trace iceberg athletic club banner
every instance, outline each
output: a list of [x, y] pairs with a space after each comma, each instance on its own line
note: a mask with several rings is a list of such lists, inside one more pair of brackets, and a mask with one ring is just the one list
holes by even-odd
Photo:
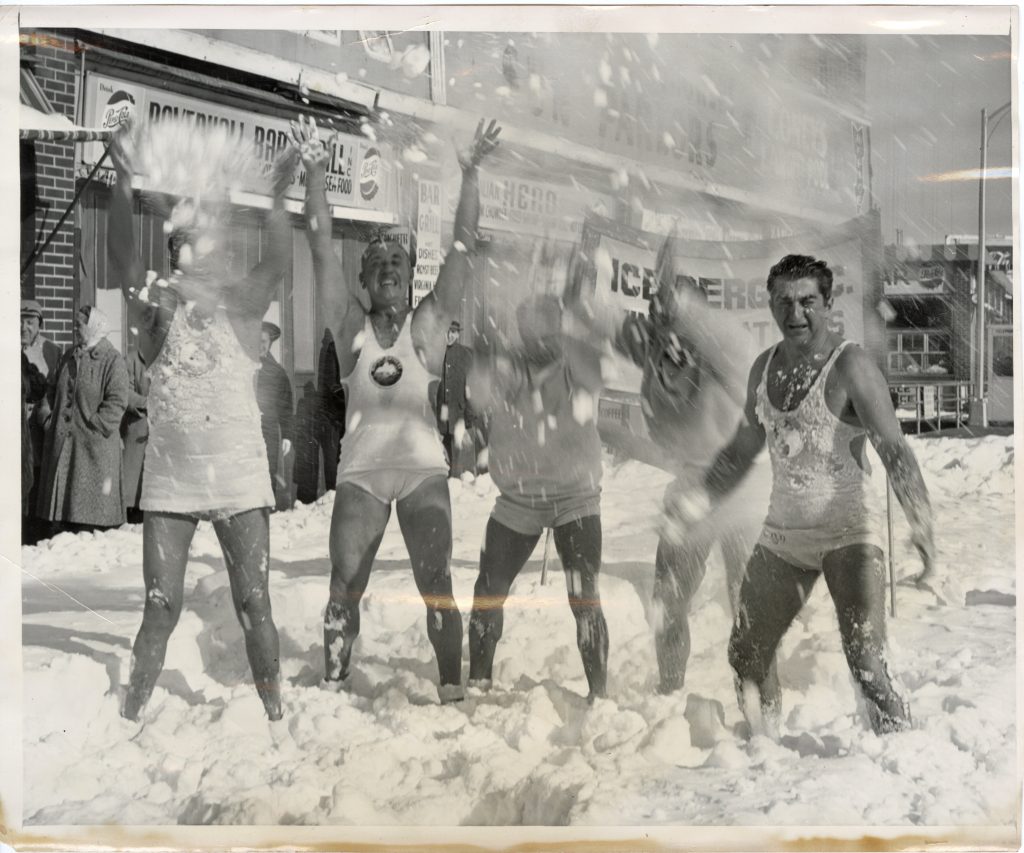
[[[848, 339], [864, 345], [881, 363], [884, 358], [884, 330], [876, 307], [881, 298], [881, 238], [878, 218], [873, 213], [833, 228], [767, 240], [741, 241], [705, 241], [674, 239], [672, 265], [674, 276], [703, 291], [711, 308], [728, 312], [747, 330], [759, 352], [782, 339], [770, 313], [766, 284], [768, 271], [784, 254], [808, 254], [827, 261], [834, 274], [833, 329]], [[657, 288], [654, 265], [665, 236], [640, 231], [592, 214], [585, 222], [581, 247], [584, 263], [579, 287], [592, 287], [598, 298], [625, 311], [647, 315], [650, 297]], [[640, 373], [628, 365], [609, 386], [615, 391], [638, 392]]]
[[[191, 117], [198, 125], [221, 124], [254, 144], [260, 156], [264, 175], [268, 174], [277, 155], [288, 143], [288, 120], [234, 108], [153, 87], [91, 73], [87, 76], [84, 121], [87, 126], [112, 130], [131, 117], [157, 121], [165, 117]], [[338, 133], [335, 137], [327, 172], [327, 202], [332, 205], [378, 211], [394, 210], [395, 190], [390, 170], [393, 159], [389, 146], [373, 142], [362, 136]], [[102, 143], [83, 145], [82, 164], [88, 170], [103, 153]], [[300, 165], [287, 196], [301, 201], [305, 193], [305, 173]], [[103, 180], [113, 180], [113, 171], [109, 168]], [[258, 185], [244, 189], [258, 191]]]

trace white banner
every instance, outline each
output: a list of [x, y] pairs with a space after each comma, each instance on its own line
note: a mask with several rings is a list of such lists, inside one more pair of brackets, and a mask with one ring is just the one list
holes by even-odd
[[[869, 259], [877, 239], [870, 223], [854, 220], [843, 226], [814, 233], [761, 241], [712, 241], [674, 240], [672, 262], [676, 280], [684, 279], [705, 293], [710, 308], [727, 312], [750, 334], [756, 347], [764, 349], [782, 338], [771, 316], [766, 285], [768, 270], [783, 256], [790, 253], [811, 254], [826, 260], [834, 273], [832, 324], [834, 331], [875, 351], [885, 343], [877, 328], [880, 321], [875, 312], [865, 312], [865, 304], [874, 306], [881, 294], [872, 283], [877, 273]], [[586, 224], [582, 250], [593, 262], [591, 275], [597, 298], [624, 310], [646, 315], [651, 294], [656, 291], [655, 265], [664, 237], [635, 230], [594, 216]], [[614, 388], [627, 391], [637, 391], [639, 372], [626, 371]]]
[[422, 179], [418, 183], [418, 201], [416, 235], [417, 246], [412, 291], [412, 306], [417, 306], [422, 299], [434, 289], [442, 261], [441, 244], [442, 187], [440, 182]]

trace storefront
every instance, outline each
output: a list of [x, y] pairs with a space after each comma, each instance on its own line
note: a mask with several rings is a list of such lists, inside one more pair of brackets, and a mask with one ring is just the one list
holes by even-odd
[[[81, 60], [70, 81], [78, 95], [75, 119], [87, 126], [115, 125], [127, 111], [157, 120], [170, 114], [229, 125], [261, 148], [267, 168], [282, 145], [288, 120], [305, 111], [338, 132], [332, 157], [331, 199], [335, 239], [347, 285], [358, 291], [358, 262], [366, 242], [377, 228], [396, 227], [416, 239], [415, 303], [433, 287], [451, 233], [460, 180], [451, 142], [466, 144], [481, 116], [494, 116], [503, 127], [501, 146], [480, 172], [482, 243], [463, 320], [464, 334], [512, 335], [515, 304], [531, 291], [563, 292], [576, 255], [600, 221], [626, 230], [649, 250], [671, 232], [689, 243], [676, 273], [702, 281], [714, 306], [740, 311], [759, 344], [772, 335], [763, 295], [763, 277], [779, 251], [821, 251], [854, 240], [832, 259], [843, 283], [845, 333], [881, 352], [872, 324], [880, 287], [876, 218], [871, 214], [869, 125], [864, 115], [864, 45], [858, 36], [683, 35], [345, 31], [98, 30], [59, 34]], [[268, 317], [282, 327], [278, 356], [297, 389], [315, 376], [325, 324], [313, 288], [311, 262], [301, 219], [296, 214], [294, 261]], [[92, 299], [123, 317], [117, 283], [108, 279], [105, 246], [108, 169], [84, 191], [75, 222], [77, 258], [68, 285], [77, 304]], [[234, 260], [240, 273], [259, 259], [267, 198], [247, 190], [233, 200]], [[160, 219], [140, 201], [135, 212], [150, 266], [166, 265]], [[75, 177], [80, 180], [102, 155], [102, 145], [86, 145], [74, 152]], [[301, 174], [290, 192], [290, 209], [298, 215], [303, 195]], [[736, 270], [729, 257], [747, 259]], [[770, 76], [771, 86], [749, 85]]]
[[[948, 420], [959, 424], [964, 418], [976, 375], [975, 365], [977, 324], [975, 286], [977, 267], [977, 240], [972, 239], [931, 246], [887, 247], [884, 298], [890, 312], [886, 326], [886, 367], [890, 384], [894, 387], [904, 416], [944, 423]], [[1012, 328], [1012, 242], [995, 240], [988, 247], [986, 263], [986, 338], [993, 339], [993, 330]], [[1012, 360], [1004, 358], [1007, 342], [1003, 333], [996, 333], [994, 341], [985, 347], [989, 392], [995, 376], [1000, 390], [1007, 384], [998, 381], [1008, 373], [1012, 379]], [[1012, 420], [1012, 396], [1007, 404], [1003, 393], [999, 420]]]

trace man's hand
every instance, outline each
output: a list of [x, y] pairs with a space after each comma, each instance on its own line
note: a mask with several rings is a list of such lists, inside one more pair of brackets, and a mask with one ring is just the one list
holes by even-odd
[[708, 493], [703, 487], [697, 486], [686, 488], [674, 484], [665, 495], [663, 516], [659, 531], [661, 537], [671, 544], [679, 545], [684, 543], [693, 530], [704, 522], [712, 510]]
[[290, 453], [292, 448], [292, 442], [288, 439], [282, 439], [281, 444], [281, 451], [282, 455], [286, 456]]
[[496, 121], [492, 119], [486, 130], [484, 128], [485, 119], [481, 119], [476, 130], [473, 142], [467, 149], [458, 152], [457, 155], [460, 166], [464, 172], [474, 169], [482, 160], [496, 148], [499, 142], [498, 138], [501, 132], [501, 127], [496, 125]]
[[290, 123], [290, 137], [293, 145], [297, 150], [306, 171], [323, 170], [329, 157], [325, 143], [321, 140], [318, 128], [313, 118], [300, 115], [299, 121]]

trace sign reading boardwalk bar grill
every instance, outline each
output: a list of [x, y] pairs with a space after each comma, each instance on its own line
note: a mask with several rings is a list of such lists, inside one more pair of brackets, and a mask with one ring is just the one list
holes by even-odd
[[[90, 73], [86, 82], [85, 120], [86, 126], [113, 129], [129, 118], [159, 121], [168, 118], [187, 118], [198, 126], [221, 125], [254, 145], [260, 158], [263, 176], [268, 175], [278, 153], [288, 145], [288, 121], [234, 108], [152, 87]], [[356, 135], [336, 134], [327, 169], [327, 197], [330, 205], [378, 211], [395, 210], [394, 185], [390, 172], [391, 154], [389, 147]], [[88, 170], [102, 154], [103, 148], [98, 142], [83, 146], [82, 166]], [[304, 199], [305, 173], [300, 166], [287, 196], [296, 199]], [[264, 188], [255, 185], [244, 189], [257, 192]], [[107, 180], [113, 174], [108, 169]]]

